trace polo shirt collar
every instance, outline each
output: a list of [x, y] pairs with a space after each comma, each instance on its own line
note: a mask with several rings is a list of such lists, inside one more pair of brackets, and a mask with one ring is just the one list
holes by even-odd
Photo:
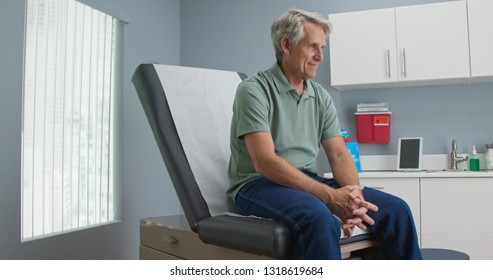
[[[287, 93], [295, 90], [289, 83], [277, 62], [270, 68], [271, 72], [277, 87], [279, 91], [279, 93]], [[311, 85], [308, 81], [304, 81], [305, 85], [305, 89], [302, 98], [313, 97], [315, 97], [314, 91]]]

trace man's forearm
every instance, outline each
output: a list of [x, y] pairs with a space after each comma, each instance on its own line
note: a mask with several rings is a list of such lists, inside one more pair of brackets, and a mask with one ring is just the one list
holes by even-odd
[[255, 133], [246, 134], [244, 137], [248, 150], [256, 171], [272, 181], [280, 185], [304, 191], [309, 193], [319, 198], [326, 204], [330, 199], [329, 197], [333, 189], [326, 187], [321, 183], [311, 178], [287, 161], [276, 154], [274, 145], [271, 134], [267, 132], [253, 132]]
[[328, 193], [331, 189], [326, 187], [326, 186], [310, 177], [279, 156], [274, 156], [263, 162], [257, 167], [257, 171], [270, 180], [280, 185], [304, 191], [317, 197], [325, 203], [329, 201]]
[[323, 146], [331, 167], [333, 177], [336, 181], [341, 187], [349, 185], [359, 185], [359, 178], [357, 170], [354, 162], [351, 155], [348, 150], [346, 146], [342, 137], [332, 137], [334, 138], [329, 138], [322, 141]]
[[332, 163], [332, 171], [333, 177], [340, 186], [353, 185], [358, 185], [360, 184], [358, 175], [357, 170], [351, 157], [345, 157], [347, 158], [342, 158]]

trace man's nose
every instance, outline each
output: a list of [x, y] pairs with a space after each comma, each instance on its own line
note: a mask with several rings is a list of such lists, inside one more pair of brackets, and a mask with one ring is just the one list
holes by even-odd
[[323, 49], [319, 48], [318, 48], [315, 54], [315, 59], [319, 61], [323, 61]]

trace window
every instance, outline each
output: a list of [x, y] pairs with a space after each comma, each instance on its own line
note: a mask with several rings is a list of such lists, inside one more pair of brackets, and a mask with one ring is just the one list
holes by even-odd
[[22, 156], [22, 239], [27, 240], [115, 221], [118, 216], [118, 196], [115, 187], [115, 143], [115, 118], [121, 84], [120, 58], [122, 21], [73, 0], [27, 0], [25, 51], [23, 113]]

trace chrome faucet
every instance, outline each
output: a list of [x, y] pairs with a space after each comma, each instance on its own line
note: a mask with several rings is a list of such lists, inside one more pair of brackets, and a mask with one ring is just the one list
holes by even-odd
[[454, 170], [458, 169], [457, 165], [459, 162], [463, 162], [468, 160], [469, 156], [462, 157], [458, 157], [457, 154], [457, 143], [455, 139], [453, 139], [452, 142], [451, 162], [451, 164], [450, 168]]

